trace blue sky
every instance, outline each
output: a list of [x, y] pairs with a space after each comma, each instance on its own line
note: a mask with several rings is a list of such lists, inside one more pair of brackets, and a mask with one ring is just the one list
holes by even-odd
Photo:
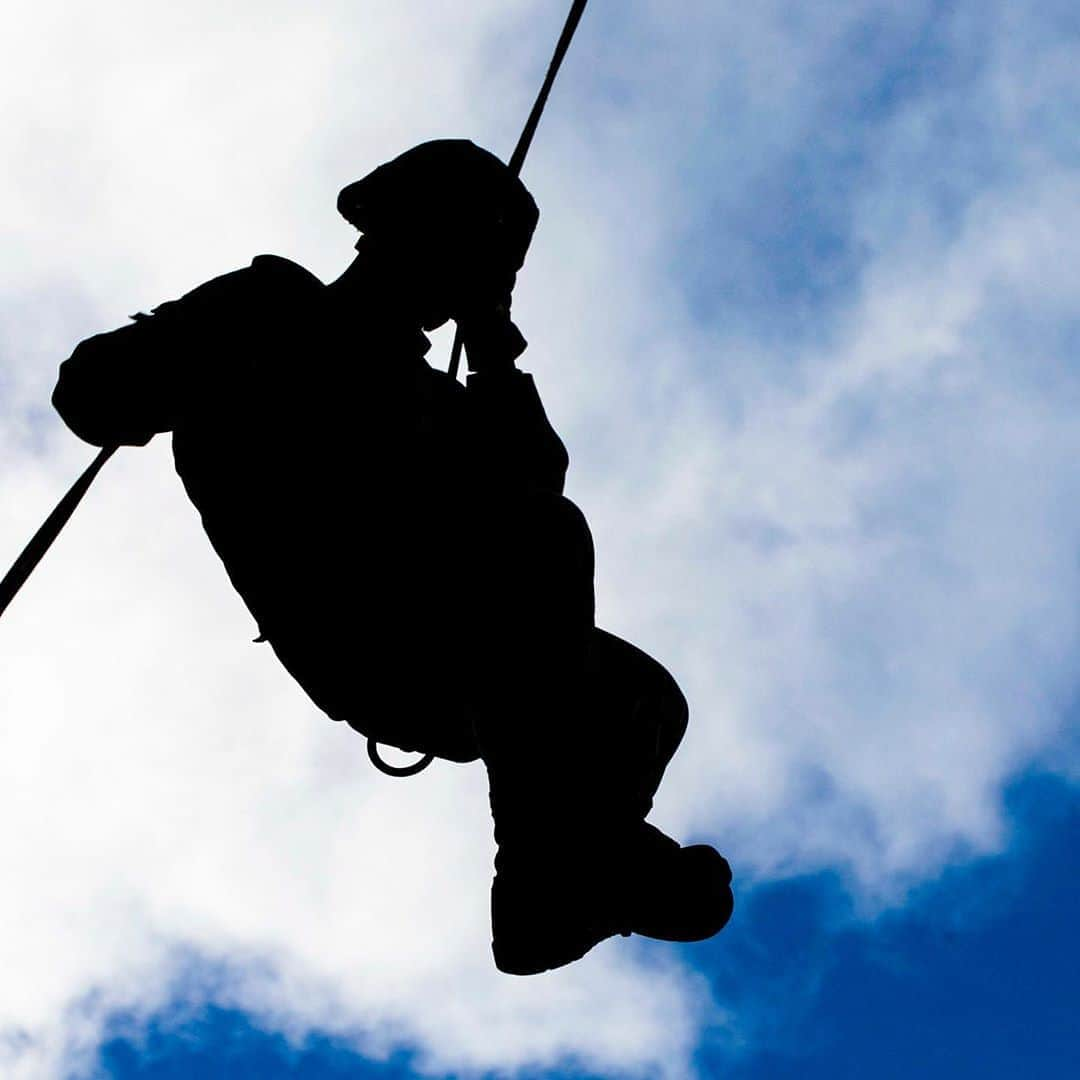
[[[853, 2], [732, 4], [592, 1], [526, 169], [543, 217], [514, 301], [532, 369], [573, 458], [570, 487], [597, 535], [600, 622], [655, 652], [677, 675], [692, 705], [692, 727], [657, 800], [656, 821], [680, 837], [713, 841], [734, 863], [739, 903], [730, 929], [702, 947], [613, 941], [559, 975], [515, 982], [495, 975], [487, 953], [486, 893], [492, 851], [482, 775], [447, 767], [401, 785], [373, 776], [359, 744], [325, 721], [260, 650], [171, 474], [166, 440], [115, 459], [32, 585], [0, 624], [2, 764], [0, 857], [19, 886], [0, 899], [0, 1066], [18, 1080], [190, 1076], [480, 1076], [569, 1077], [1064, 1076], [1079, 1053], [1076, 930], [1080, 528], [1078, 315], [1080, 15], [1069, 2]], [[45, 407], [57, 364], [78, 340], [268, 250], [290, 256], [329, 279], [348, 257], [352, 238], [332, 207], [337, 188], [413, 142], [453, 133], [508, 152], [564, 15], [563, 4], [483, 0], [446, 14], [427, 5], [272, 4], [152, 6], [109, 0], [90, 15], [44, 0], [18, 22], [0, 78], [0, 120], [11, 165], [0, 185], [6, 244], [0, 273], [0, 561], [8, 561], [88, 456]]]
[[[1080, 802], [1070, 787], [1044, 775], [1032, 775], [1011, 787], [1006, 797], [1013, 824], [1009, 855], [983, 859], [955, 869], [920, 890], [906, 906], [867, 926], [854, 920], [841, 883], [824, 875], [763, 886], [740, 896], [739, 918], [721, 938], [687, 951], [686, 961], [711, 979], [719, 998], [754, 1017], [759, 1028], [736, 1050], [724, 1035], [704, 1036], [697, 1058], [703, 1074], [743, 1080], [874, 1076], [883, 1077], [1064, 1077], [1074, 1069], [1080, 1044], [1075, 1022], [1080, 943], [1074, 928], [1080, 860], [1075, 840], [1080, 828]], [[242, 1013], [211, 1008], [183, 1018], [166, 1013], [134, 1042], [118, 1035], [101, 1047], [101, 1069], [118, 1080], [245, 1076], [315, 1078], [358, 1076], [395, 1080], [417, 1076], [404, 1049], [389, 1060], [369, 1060], [333, 1040], [311, 1036], [299, 1046], [259, 1027]], [[582, 1080], [599, 1075], [568, 1067], [521, 1075]]]

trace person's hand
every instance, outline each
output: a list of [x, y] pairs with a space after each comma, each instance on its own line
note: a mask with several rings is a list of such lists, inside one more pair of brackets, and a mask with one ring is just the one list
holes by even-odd
[[508, 296], [507, 303], [462, 314], [458, 321], [466, 354], [469, 371], [476, 373], [514, 370], [514, 362], [526, 349], [527, 343], [520, 331], [510, 318]]

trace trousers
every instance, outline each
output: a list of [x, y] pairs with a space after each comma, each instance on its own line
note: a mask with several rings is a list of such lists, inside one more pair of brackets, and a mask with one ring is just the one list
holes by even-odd
[[[503, 806], [548, 801], [554, 791], [579, 819], [594, 817], [597, 800], [645, 816], [666, 764], [687, 727], [687, 704], [673, 677], [648, 654], [594, 624], [594, 543], [585, 517], [571, 500], [553, 492], [535, 491], [470, 506], [458, 499], [427, 523], [397, 520], [399, 528], [378, 555], [369, 550], [354, 572], [333, 574], [339, 605], [356, 606], [351, 622], [325, 617], [331, 584], [322, 585], [311, 609], [323, 612], [323, 619], [290, 618], [266, 634], [282, 663], [327, 714], [379, 742], [463, 763], [482, 757], [490, 772], [505, 778]], [[430, 557], [431, 534], [437, 536], [438, 559]], [[428, 552], [407, 538], [427, 536]]]

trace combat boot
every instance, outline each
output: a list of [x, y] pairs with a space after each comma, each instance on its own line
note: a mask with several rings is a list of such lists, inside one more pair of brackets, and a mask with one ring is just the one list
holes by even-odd
[[491, 784], [491, 801], [498, 852], [492, 892], [493, 951], [497, 968], [509, 974], [534, 974], [570, 963], [609, 936], [635, 933], [671, 941], [696, 941], [715, 935], [728, 922], [733, 904], [728, 863], [706, 844], [683, 847], [644, 820], [665, 769], [680, 742], [687, 725], [687, 705], [672, 676], [651, 657], [613, 635], [596, 629], [589, 651], [588, 678], [573, 707], [562, 709], [559, 723], [520, 713], [512, 729], [499, 726], [481, 745]]
[[641, 823], [633, 837], [611, 837], [584, 846], [569, 837], [556, 851], [536, 844], [517, 851], [512, 843], [500, 849], [491, 899], [494, 961], [501, 972], [518, 975], [536, 974], [574, 962], [607, 937], [634, 933], [663, 940], [689, 942], [709, 938], [725, 927], [733, 910], [730, 869], [725, 859], [709, 845], [682, 846], [649, 824]]

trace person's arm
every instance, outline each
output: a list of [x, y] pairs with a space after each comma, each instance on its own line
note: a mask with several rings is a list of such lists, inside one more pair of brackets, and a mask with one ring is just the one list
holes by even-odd
[[512, 368], [506, 371], [470, 373], [467, 380], [467, 399], [474, 451], [473, 466], [488, 482], [498, 487], [509, 486], [562, 493], [569, 461], [565, 446], [549, 422], [531, 374]]
[[183, 362], [180, 325], [163, 313], [150, 315], [139, 313], [130, 325], [91, 337], [79, 344], [71, 356], [61, 364], [52, 403], [68, 427], [80, 438], [97, 446], [144, 445], [157, 433], [173, 428], [178, 400], [179, 367]]
[[217, 277], [175, 300], [157, 306], [151, 315], [139, 313], [130, 325], [86, 339], [61, 366], [52, 404], [76, 435], [96, 445], [144, 445], [157, 433], [172, 430], [199, 401], [250, 380], [261, 336], [275, 333], [280, 313], [323, 287], [320, 282], [300, 266], [277, 256], [259, 255], [250, 266]]
[[503, 307], [483, 319], [466, 321], [462, 329], [470, 371], [467, 381], [467, 399], [473, 448], [473, 467], [489, 483], [499, 487], [510, 486], [562, 493], [569, 460], [566, 448], [549, 421], [531, 375], [516, 369], [515, 362], [527, 344]]

